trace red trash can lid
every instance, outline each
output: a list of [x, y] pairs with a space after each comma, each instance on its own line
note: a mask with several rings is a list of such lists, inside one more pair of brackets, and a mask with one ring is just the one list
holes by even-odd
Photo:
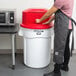
[[[53, 25], [52, 23], [45, 25], [46, 24], [41, 24], [49, 20], [49, 18], [45, 20], [38, 24], [35, 22], [35, 19], [39, 19], [48, 11], [45, 9], [26, 9], [28, 10], [24, 10], [22, 13], [22, 24], [20, 26], [24, 28], [33, 29], [48, 29], [52, 27]], [[50, 16], [50, 18], [51, 18], [51, 17]]]
[[36, 9], [30, 8], [23, 11], [24, 12], [34, 12], [32, 13], [37, 12], [41, 12], [39, 13], [43, 12], [47, 12], [47, 9]]
[[24, 24], [19, 25], [24, 28], [33, 29], [49, 29], [53, 27], [53, 24], [48, 25], [40, 24], [30, 24], [26, 25]]

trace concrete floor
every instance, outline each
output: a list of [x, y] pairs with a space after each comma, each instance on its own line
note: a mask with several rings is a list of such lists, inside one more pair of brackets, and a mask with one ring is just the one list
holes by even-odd
[[[23, 56], [20, 54], [19, 53], [16, 57], [16, 65], [15, 70], [13, 70], [9, 67], [11, 67], [12, 60], [11, 59], [11, 55], [0, 55], [0, 76], [43, 76], [43, 74], [53, 70], [53, 65], [52, 60], [50, 64], [50, 65], [45, 68], [41, 69], [36, 69], [30, 68], [26, 66], [23, 65]], [[76, 55], [73, 55], [73, 56], [70, 61], [69, 68], [70, 68], [69, 72], [67, 72], [61, 71], [62, 75], [63, 76], [76, 76]]]

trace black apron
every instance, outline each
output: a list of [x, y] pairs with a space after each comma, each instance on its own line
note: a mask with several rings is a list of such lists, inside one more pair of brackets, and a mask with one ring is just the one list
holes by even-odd
[[72, 22], [72, 30], [73, 28], [72, 35], [72, 43], [71, 50], [71, 54], [72, 56], [72, 51], [74, 48], [74, 33], [73, 22], [76, 26], [76, 22], [71, 18], [66, 15], [60, 10], [58, 10], [55, 15], [55, 19], [54, 28], [55, 37], [54, 35], [54, 55], [53, 59], [55, 63], [62, 64], [64, 60], [64, 53], [65, 47], [67, 36], [69, 32], [69, 28], [68, 30], [69, 24], [69, 18]]
[[55, 63], [59, 64], [63, 63], [64, 59], [64, 53], [66, 41], [69, 30], [68, 28], [69, 26], [69, 19], [59, 10], [58, 10], [55, 15], [55, 19], [54, 28], [54, 35], [55, 33], [54, 40], [54, 55], [53, 59]]
[[73, 19], [66, 15], [61, 11], [70, 21], [71, 19], [72, 27], [72, 41], [71, 48], [71, 52], [70, 54], [72, 57], [72, 53], [74, 49], [74, 24], [76, 27], [76, 21]]

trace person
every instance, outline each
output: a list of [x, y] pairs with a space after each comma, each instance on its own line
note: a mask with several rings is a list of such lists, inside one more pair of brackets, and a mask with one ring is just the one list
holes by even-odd
[[[69, 70], [68, 63], [69, 65], [70, 56], [69, 41], [70, 34], [72, 29], [71, 20], [70, 21], [68, 17], [71, 17], [72, 16], [73, 6], [74, 0], [67, 0], [69, 1], [65, 0], [55, 0], [54, 5], [53, 4], [52, 8], [49, 9], [40, 19], [36, 19], [36, 23], [39, 23], [48, 18], [51, 16], [51, 19], [47, 22], [43, 24], [48, 24], [49, 23], [55, 19], [54, 26], [54, 35], [55, 33], [54, 40], [54, 49], [53, 60], [55, 63], [54, 68], [55, 69], [51, 72], [43, 75], [46, 76], [61, 76], [61, 72], [60, 69], [65, 70], [63, 71], [68, 71]], [[53, 17], [52, 15], [55, 13], [55, 14]]]

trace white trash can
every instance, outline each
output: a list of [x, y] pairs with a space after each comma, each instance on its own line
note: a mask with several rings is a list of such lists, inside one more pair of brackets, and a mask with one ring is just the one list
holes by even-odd
[[24, 64], [30, 67], [35, 68], [42, 68], [47, 66], [50, 62], [50, 61], [51, 55], [50, 57], [51, 53], [51, 32], [52, 28], [51, 30], [52, 26], [52, 23], [48, 24], [41, 24], [49, 20], [51, 17], [45, 20], [38, 24], [37, 25], [35, 19], [39, 19], [48, 11], [45, 9], [26, 9], [28, 10], [24, 10], [22, 13], [22, 24], [20, 24], [21, 27], [20, 28], [19, 35], [22, 36], [23, 36], [24, 44]]
[[19, 33], [20, 36], [23, 36], [24, 44], [24, 64], [30, 67], [35, 68], [41, 68], [45, 67], [50, 63], [51, 55], [51, 33], [52, 29], [46, 29], [38, 30], [40, 29], [36, 30], [38, 29], [34, 30], [36, 29], [30, 29], [22, 28], [21, 26]]

